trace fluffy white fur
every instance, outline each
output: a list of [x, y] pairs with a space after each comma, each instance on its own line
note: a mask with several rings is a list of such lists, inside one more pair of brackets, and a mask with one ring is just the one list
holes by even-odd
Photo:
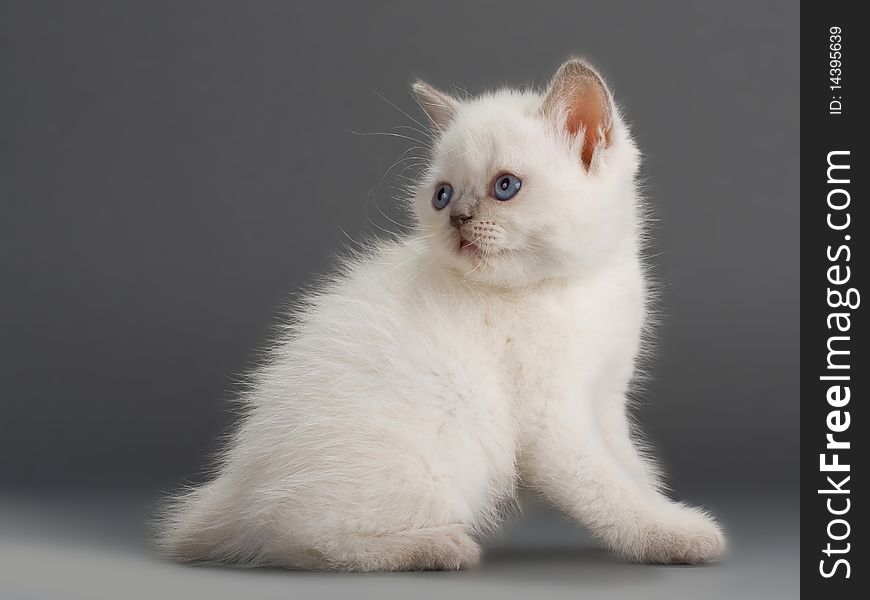
[[[546, 92], [504, 90], [460, 101], [421, 83], [414, 85], [418, 100], [433, 122], [432, 162], [413, 194], [414, 232], [353, 259], [325, 289], [308, 297], [244, 395], [246, 413], [212, 480], [173, 499], [162, 517], [159, 544], [176, 559], [302, 568], [371, 571], [469, 568], [479, 561], [478, 534], [496, 525], [520, 485], [533, 488], [627, 559], [659, 563], [701, 563], [719, 557], [725, 541], [716, 521], [700, 510], [673, 502], [660, 493], [657, 472], [632, 441], [626, 399], [645, 324], [646, 293], [640, 257], [640, 203], [635, 184], [639, 155], [602, 79], [587, 63], [574, 59], [562, 66]], [[521, 192], [505, 203], [492, 198], [493, 177], [506, 171], [522, 178]], [[444, 210], [433, 209], [432, 197], [441, 181], [453, 184], [455, 196]], [[458, 207], [472, 215], [460, 230], [450, 224], [450, 214]], [[474, 244], [460, 249], [460, 236]]]

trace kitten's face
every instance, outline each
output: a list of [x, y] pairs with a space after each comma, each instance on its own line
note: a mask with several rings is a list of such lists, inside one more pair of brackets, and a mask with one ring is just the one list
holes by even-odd
[[[588, 66], [569, 62], [560, 69], [547, 95], [505, 91], [468, 101], [457, 101], [423, 84], [414, 87], [422, 106], [432, 119], [438, 136], [429, 170], [415, 193], [415, 210], [434, 260], [474, 281], [509, 287], [525, 286], [547, 278], [568, 276], [589, 266], [611, 248], [614, 238], [633, 222], [630, 203], [618, 197], [624, 191], [630, 198], [635, 165], [628, 165], [627, 172], [614, 174], [605, 163], [614, 140], [613, 113], [589, 111], [591, 102], [610, 101], [606, 87], [595, 93], [575, 87], [581, 83], [590, 84]], [[571, 123], [572, 100], [582, 100], [583, 111], [581, 125]], [[584, 82], [560, 81], [560, 77], [585, 77]]]

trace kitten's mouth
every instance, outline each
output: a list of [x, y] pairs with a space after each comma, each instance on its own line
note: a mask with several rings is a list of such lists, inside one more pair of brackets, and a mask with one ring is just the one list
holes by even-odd
[[460, 255], [468, 257], [477, 254], [479, 251], [479, 247], [466, 238], [460, 233], [458, 250]]

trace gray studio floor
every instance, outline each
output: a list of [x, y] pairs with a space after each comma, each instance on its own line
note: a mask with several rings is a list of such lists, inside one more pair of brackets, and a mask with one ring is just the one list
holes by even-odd
[[146, 518], [154, 498], [148, 494], [92, 497], [68, 493], [36, 498], [0, 495], [0, 597], [5, 599], [200, 598], [277, 598], [525, 598], [664, 599], [701, 598], [705, 600], [745, 598], [799, 598], [798, 567], [799, 549], [798, 506], [775, 498], [740, 500], [733, 498], [699, 498], [720, 515], [730, 535], [731, 553], [721, 564], [703, 567], [665, 567], [624, 564], [598, 548], [596, 544], [555, 515], [532, 504], [521, 519], [510, 524], [499, 538], [491, 541], [483, 565], [474, 572], [391, 574], [335, 574], [177, 566], [163, 561], [149, 552]]

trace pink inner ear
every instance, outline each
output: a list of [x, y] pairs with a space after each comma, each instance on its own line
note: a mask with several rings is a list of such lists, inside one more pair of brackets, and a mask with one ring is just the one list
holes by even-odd
[[585, 138], [582, 145], [581, 158], [586, 168], [590, 166], [595, 150], [600, 145], [607, 147], [611, 141], [611, 130], [607, 121], [606, 106], [607, 100], [600, 89], [593, 89], [584, 94], [576, 94], [572, 95], [567, 111], [565, 126], [570, 135], [575, 135], [585, 126]]

